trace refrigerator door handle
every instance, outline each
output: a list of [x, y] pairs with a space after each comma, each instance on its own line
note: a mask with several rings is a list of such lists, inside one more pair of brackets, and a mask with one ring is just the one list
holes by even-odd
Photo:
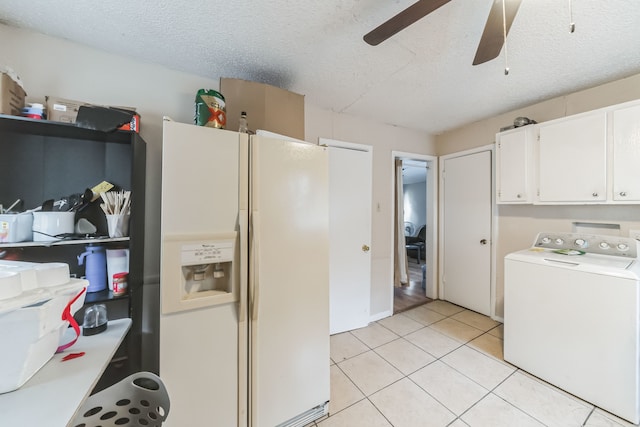
[[251, 307], [250, 306], [251, 314], [251, 320], [256, 321], [258, 317], [259, 295], [259, 247], [260, 217], [258, 211], [253, 211], [251, 216], [252, 220], [251, 235], [251, 254], [252, 264], [250, 269], [251, 271], [250, 295]]
[[239, 213], [240, 234], [239, 238], [240, 242], [240, 284], [238, 301], [239, 299], [239, 320], [243, 322], [246, 317], [246, 309], [248, 302], [247, 294], [248, 292], [248, 284], [247, 263], [248, 247], [247, 249], [248, 241], [247, 237], [248, 235], [248, 210], [240, 210]]

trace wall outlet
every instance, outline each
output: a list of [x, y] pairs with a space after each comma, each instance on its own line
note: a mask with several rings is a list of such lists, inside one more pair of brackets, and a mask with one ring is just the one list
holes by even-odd
[[635, 240], [640, 240], [640, 230], [636, 230], [630, 229], [629, 232], [629, 236], [632, 238], [637, 239]]

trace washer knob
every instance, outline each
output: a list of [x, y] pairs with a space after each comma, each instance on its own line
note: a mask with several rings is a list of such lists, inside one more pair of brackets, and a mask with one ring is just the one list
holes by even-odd
[[561, 238], [557, 238], [556, 237], [555, 242], [558, 245], [562, 245], [564, 242], [565, 241]]
[[610, 247], [610, 245], [606, 242], [601, 242], [599, 245], [600, 248], [603, 249], [609, 249]]
[[542, 243], [545, 244], [549, 244], [551, 241], [552, 240], [548, 237], [543, 237], [541, 240]]
[[581, 247], [585, 247], [586, 245], [586, 241], [583, 239], [576, 239], [574, 243], [576, 246]]
[[626, 251], [630, 248], [629, 247], [628, 245], [624, 243], [621, 243], [617, 245], [617, 249], [621, 251]]

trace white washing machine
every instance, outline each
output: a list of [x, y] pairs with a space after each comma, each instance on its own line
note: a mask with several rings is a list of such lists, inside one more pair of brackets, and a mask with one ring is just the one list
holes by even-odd
[[508, 254], [505, 259], [504, 296], [504, 357], [506, 361], [574, 395], [635, 424], [640, 422], [640, 346], [639, 305], [640, 287], [639, 242], [630, 238], [569, 233], [539, 233], [532, 248]]

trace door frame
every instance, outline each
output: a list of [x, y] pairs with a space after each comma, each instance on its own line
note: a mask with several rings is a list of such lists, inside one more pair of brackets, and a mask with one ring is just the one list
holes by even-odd
[[[427, 163], [426, 186], [426, 212], [427, 218], [426, 225], [425, 248], [426, 253], [425, 261], [430, 268], [427, 269], [426, 286], [426, 296], [435, 300], [438, 294], [437, 283], [437, 272], [439, 247], [436, 245], [438, 240], [438, 217], [439, 213], [438, 206], [438, 171], [439, 165], [437, 156], [397, 151], [392, 151], [390, 164], [391, 172], [391, 183], [390, 206], [394, 206], [395, 192], [395, 159], [423, 161]], [[394, 215], [391, 215], [390, 230], [391, 253], [390, 262], [390, 271], [394, 272], [394, 253], [395, 249], [394, 238], [396, 226], [395, 227]], [[394, 286], [392, 280], [390, 284], [389, 293], [389, 297], [391, 313], [393, 312]]]
[[[489, 151], [490, 153], [490, 172], [491, 176], [490, 185], [490, 204], [491, 208], [490, 233], [490, 242], [491, 246], [490, 253], [490, 314], [492, 319], [502, 321], [496, 314], [496, 243], [497, 229], [498, 225], [497, 220], [497, 210], [495, 188], [495, 155], [495, 144], [491, 144], [446, 155], [439, 156], [439, 214], [443, 219], [444, 211], [444, 181], [443, 177], [444, 165], [445, 160], [479, 153]], [[439, 257], [438, 272], [438, 297], [440, 297], [443, 289], [444, 263], [444, 256]], [[439, 253], [444, 254], [444, 222], [439, 222], [439, 232], [442, 237], [438, 243], [438, 249]]]

